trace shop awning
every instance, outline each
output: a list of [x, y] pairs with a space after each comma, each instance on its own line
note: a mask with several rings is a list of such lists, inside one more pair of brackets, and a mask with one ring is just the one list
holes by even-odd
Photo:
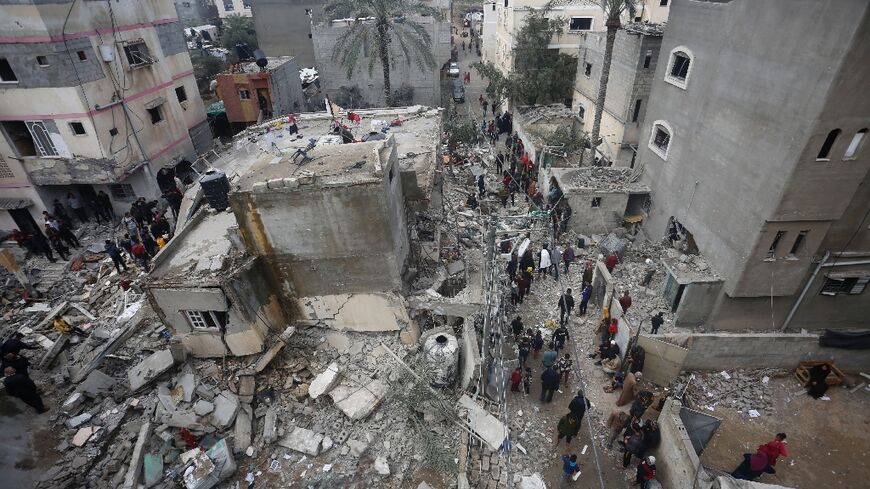
[[0, 209], [5, 210], [23, 209], [32, 206], [33, 202], [29, 199], [11, 198], [0, 198]]

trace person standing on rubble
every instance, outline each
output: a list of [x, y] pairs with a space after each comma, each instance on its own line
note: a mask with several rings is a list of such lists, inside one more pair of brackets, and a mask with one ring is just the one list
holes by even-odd
[[552, 402], [553, 395], [560, 385], [560, 378], [557, 372], [551, 367], [547, 367], [541, 374], [542, 387], [540, 399], [542, 403], [547, 403]]
[[110, 240], [105, 240], [104, 247], [104, 252], [111, 258], [116, 269], [119, 275], [122, 273], [121, 269], [122, 267], [124, 272], [129, 271], [123, 259], [120, 251], [115, 243]]
[[[127, 232], [127, 237], [139, 237], [139, 226], [138, 221], [131, 212], [127, 212], [122, 219], [122, 224]], [[131, 211], [133, 207], [138, 208], [137, 202], [134, 202]]]
[[524, 330], [524, 326], [521, 318], [518, 314], [517, 317], [511, 322], [512, 332], [513, 332], [515, 341], [518, 342], [520, 337]]
[[52, 247], [58, 254], [62, 260], [69, 261], [69, 249], [64, 245], [59, 233], [49, 226], [46, 226], [46, 234], [50, 243]]
[[539, 278], [546, 273], [549, 273], [549, 270], [552, 265], [552, 261], [551, 259], [550, 252], [548, 249], [548, 244], [544, 243], [541, 250], [540, 254], [538, 274]]
[[604, 263], [608, 271], [608, 272], [612, 273], [619, 261], [617, 254], [611, 254], [604, 259]]
[[641, 489], [647, 489], [651, 480], [655, 479], [655, 464], [656, 460], [654, 456], [649, 455], [638, 464], [636, 471], [635, 485], [639, 485]]
[[86, 211], [80, 199], [72, 192], [68, 192], [67, 199], [67, 204], [70, 208], [76, 215], [80, 222], [84, 223], [89, 221]]
[[523, 378], [522, 373], [522, 367], [517, 367], [512, 374], [510, 379], [511, 385], [511, 392], [519, 392], [521, 383]]
[[581, 300], [579, 308], [579, 315], [585, 315], [587, 309], [588, 303], [591, 297], [592, 289], [591, 285], [586, 284], [583, 289], [581, 293]]
[[625, 290], [622, 297], [620, 297], [619, 302], [624, 314], [627, 313], [628, 309], [632, 304], [632, 299], [629, 294], [629, 290]]
[[559, 359], [556, 366], [557, 370], [560, 375], [562, 379], [562, 383], [567, 386], [569, 382], [571, 369], [572, 369], [573, 362], [570, 357], [570, 353], [565, 353], [563, 357]]
[[62, 203], [58, 199], [54, 199], [53, 204], [52, 210], [54, 215], [61, 219], [69, 221], [69, 216], [68, 216]]
[[34, 383], [25, 373], [17, 372], [14, 367], [9, 366], [3, 369], [4, 377], [3, 381], [6, 391], [10, 396], [17, 397], [36, 410], [39, 415], [49, 410], [45, 407]]
[[580, 426], [580, 421], [573, 415], [575, 414], [569, 412], [569, 413], [562, 417], [557, 424], [557, 435], [555, 445], [558, 447], [563, 437], [566, 441], [566, 451], [570, 448], [571, 440], [579, 434]]
[[649, 285], [654, 275], [656, 270], [655, 265], [652, 259], [646, 257], [645, 264], [645, 273], [643, 278], [640, 284], [645, 287]]
[[102, 207], [104, 214], [108, 216], [110, 220], [115, 218], [115, 214], [110, 197], [102, 190], [100, 190], [97, 195], [97, 199], [100, 206]]
[[659, 312], [651, 318], [651, 335], [657, 335], [659, 328], [663, 325], [664, 321], [663, 316], [663, 312]]
[[52, 253], [50, 245], [45, 236], [37, 229], [32, 236], [28, 235], [28, 237], [33, 244], [34, 249], [39, 253], [45, 254], [46, 258], [51, 262], [54, 263], [57, 261], [54, 257]]
[[484, 175], [479, 175], [477, 179], [477, 184], [480, 198], [483, 198], [486, 190]]
[[578, 420], [578, 424], [581, 423], [586, 411], [591, 405], [585, 397], [584, 391], [582, 389], [577, 391], [577, 395], [572, 399], [568, 406], [569, 410]]
[[150, 259], [147, 250], [143, 244], [139, 240], [134, 238], [132, 242], [131, 252], [134, 258], [145, 271], [148, 272]]
[[519, 260], [517, 256], [516, 251], [512, 251], [510, 259], [506, 267], [506, 269], [508, 276], [511, 280], [515, 280], [517, 269], [519, 265]]
[[558, 302], [558, 306], [560, 311], [560, 325], [564, 325], [571, 313], [575, 304], [571, 288], [567, 288], [565, 293], [561, 296]]
[[537, 359], [539, 355], [540, 350], [543, 348], [544, 342], [543, 338], [539, 329], [536, 329], [531, 344], [533, 351], [533, 359]]
[[567, 485], [571, 485], [573, 483], [575, 474], [580, 471], [576, 454], [569, 454], [567, 453], [562, 455], [563, 466], [562, 471], [562, 480], [560, 487]]

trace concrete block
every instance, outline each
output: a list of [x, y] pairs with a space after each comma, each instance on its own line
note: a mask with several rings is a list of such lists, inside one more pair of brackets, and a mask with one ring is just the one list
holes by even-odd
[[195, 393], [201, 398], [210, 401], [214, 401], [216, 394], [213, 389], [205, 385], [201, 384], [196, 386]]
[[263, 424], [263, 439], [266, 444], [271, 444], [277, 440], [277, 408], [274, 406], [270, 406], [265, 414]]
[[381, 475], [385, 476], [390, 475], [390, 469], [389, 465], [385, 456], [378, 456], [375, 460], [373, 465], [376, 471]]
[[185, 371], [183, 372], [177, 377], [176, 382], [177, 386], [181, 386], [183, 390], [183, 398], [184, 402], [191, 402], [196, 388], [196, 377], [192, 370], [189, 366], [185, 366]]
[[253, 415], [251, 406], [247, 404], [242, 404], [235, 419], [234, 434], [234, 454], [244, 453], [247, 448], [252, 444], [252, 421]]
[[212, 475], [216, 470], [215, 463], [204, 453], [198, 450], [192, 457], [193, 466], [193, 470], [185, 470], [182, 481], [187, 489], [212, 488], [217, 482], [216, 477]]
[[261, 373], [278, 354], [282, 350], [285, 345], [285, 342], [279, 339], [274, 345], [261, 356], [254, 368], [255, 373]]
[[144, 460], [144, 483], [146, 488], [150, 488], [160, 482], [163, 478], [164, 459], [163, 455], [150, 453], [145, 455]]
[[284, 187], [284, 181], [283, 177], [278, 179], [272, 179], [267, 181], [267, 188], [270, 189], [283, 189]]
[[373, 380], [363, 388], [341, 385], [333, 389], [329, 394], [332, 398], [336, 406], [347, 416], [351, 419], [356, 420], [364, 419], [372, 413], [378, 406], [388, 391], [388, 386], [380, 380]]
[[153, 381], [162, 374], [170, 369], [174, 364], [174, 360], [170, 350], [162, 350], [154, 353], [128, 371], [128, 378], [130, 385], [131, 391], [135, 392]]
[[254, 395], [256, 391], [256, 379], [253, 371], [248, 371], [243, 373], [239, 373], [238, 397], [241, 403], [252, 403]]
[[266, 182], [257, 182], [252, 185], [252, 192], [255, 193], [264, 193], [268, 191], [268, 188]]
[[199, 424], [199, 417], [194, 412], [188, 411], [175, 411], [171, 413], [168, 413], [161, 417], [162, 423], [168, 426], [178, 428], [184, 428], [198, 430], [202, 429], [202, 425]]
[[215, 400], [215, 409], [212, 415], [212, 419], [211, 424], [219, 429], [224, 429], [230, 426], [233, 422], [239, 410], [240, 406], [239, 400], [236, 395], [225, 389]]
[[138, 484], [145, 452], [145, 445], [151, 432], [151, 423], [147, 422], [142, 425], [134, 448], [129, 467], [124, 480], [123, 489], [132, 489], [137, 488]]
[[310, 456], [317, 456], [320, 452], [323, 439], [323, 435], [301, 427], [296, 427], [284, 438], [278, 444], [283, 447], [303, 453]]
[[199, 416], [204, 416], [214, 411], [215, 405], [212, 403], [203, 399], [200, 399], [194, 404], [193, 409], [195, 413]]
[[93, 435], [96, 431], [98, 429], [92, 426], [79, 429], [73, 437], [72, 442], [73, 446], [79, 447], [83, 446]]
[[320, 396], [329, 392], [338, 384], [341, 375], [340, 368], [337, 362], [333, 362], [310, 383], [308, 391], [309, 395], [312, 399], [316, 399]]
[[479, 436], [484, 440], [492, 451], [498, 450], [502, 445], [507, 435], [507, 429], [498, 419], [486, 411], [467, 395], [463, 395], [458, 401], [458, 405], [468, 411], [469, 427]]
[[91, 413], [86, 412], [79, 415], [69, 419], [66, 422], [66, 426], [71, 429], [76, 428], [89, 421], [92, 417]]
[[112, 389], [116, 382], [115, 379], [98, 370], [93, 370], [87, 377], [78, 387], [77, 390], [84, 392], [95, 398], [107, 395], [111, 393]]
[[369, 444], [367, 442], [356, 440], [349, 440], [346, 442], [350, 450], [350, 454], [356, 457], [361, 456], [367, 449]]
[[165, 383], [158, 386], [157, 392], [157, 396], [160, 403], [166, 411], [171, 412], [176, 411], [176, 404], [171, 392]]
[[71, 414], [77, 411], [84, 401], [84, 395], [80, 392], [74, 392], [61, 406], [61, 411], [66, 414]]

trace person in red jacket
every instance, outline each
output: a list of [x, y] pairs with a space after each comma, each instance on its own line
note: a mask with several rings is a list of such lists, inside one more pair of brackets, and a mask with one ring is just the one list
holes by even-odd
[[147, 250], [140, 240], [133, 238], [133, 244], [131, 248], [131, 252], [133, 256], [147, 273], [149, 266], [150, 257]]
[[773, 441], [771, 441], [758, 447], [758, 451], [764, 452], [768, 457], [768, 461], [771, 466], [775, 466], [777, 458], [780, 456], [784, 457], [788, 457], [787, 442], [785, 442], [786, 437], [786, 433], [778, 433]]
[[618, 258], [615, 254], [611, 254], [605, 258], [604, 263], [608, 271], [608, 272], [612, 272], [615, 268], [618, 262]]
[[655, 478], [655, 462], [656, 460], [654, 456], [650, 455], [645, 458], [637, 467], [635, 485], [640, 485], [641, 489], [645, 489], [649, 486], [649, 481]]
[[519, 387], [522, 381], [522, 372], [521, 368], [516, 368], [514, 372], [512, 373], [511, 378], [511, 391], [517, 392], [521, 391]]
[[632, 299], [630, 296], [628, 291], [625, 290], [623, 296], [619, 298], [619, 303], [624, 313], [626, 313], [629, 308], [632, 304]]

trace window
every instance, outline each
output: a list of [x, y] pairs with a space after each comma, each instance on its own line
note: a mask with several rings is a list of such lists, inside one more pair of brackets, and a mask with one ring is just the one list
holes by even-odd
[[599, 208], [601, 205], [602, 198], [600, 197], [594, 197], [592, 200], [591, 207], [594, 208]]
[[578, 115], [579, 119], [583, 120], [585, 115], [585, 108], [583, 105], [579, 105], [577, 111], [578, 109]]
[[775, 236], [768, 250], [767, 255], [767, 259], [776, 259], [776, 252], [779, 245], [782, 240], [786, 235], [786, 231], [778, 231]]
[[46, 67], [50, 65], [46, 56], [36, 56], [36, 60], [39, 66], [42, 67]]
[[861, 147], [861, 145], [868, 132], [868, 128], [863, 128], [856, 133], [853, 137], [848, 146], [844, 154], [844, 159], [853, 159]]
[[593, 21], [593, 17], [571, 17], [569, 24], [569, 31], [588, 31], [592, 29]]
[[86, 51], [80, 50], [77, 52], [78, 59], [81, 61], [83, 61], [87, 60], [87, 56], [85, 52]]
[[249, 90], [244, 89], [240, 89], [239, 92], [239, 96], [241, 100], [249, 100], [250, 98], [250, 94]]
[[632, 122], [636, 122], [638, 121], [642, 100], [638, 99], [635, 104], [632, 116]]
[[226, 326], [227, 313], [223, 311], [199, 311], [187, 310], [183, 311], [193, 329], [205, 330], [212, 329], [220, 329]]
[[676, 86], [685, 89], [691, 72], [692, 57], [691, 53], [687, 48], [680, 46], [671, 51], [668, 69], [664, 80]]
[[17, 83], [18, 80], [7, 59], [5, 58], [0, 58], [0, 82], [5, 83]]
[[660, 6], [668, 6], [669, 1], [667, 0], [660, 0]]
[[666, 161], [668, 154], [673, 131], [667, 122], [659, 120], [654, 122], [652, 129], [648, 146], [660, 157]]
[[111, 196], [116, 199], [127, 200], [131, 200], [136, 198], [136, 195], [133, 189], [131, 184], [110, 184], [109, 188]]
[[653, 54], [652, 50], [647, 50], [645, 56], [644, 61], [643, 68], [647, 69], [650, 67], [652, 55]]
[[829, 154], [834, 144], [841, 133], [841, 129], [835, 129], [829, 132], [817, 156], [817, 160], [828, 160]]
[[134, 67], [153, 63], [153, 59], [151, 59], [145, 42], [140, 40], [136, 42], [131, 43], [124, 46], [124, 50], [129, 66]]
[[584, 63], [584, 73], [586, 77], [590, 77], [591, 76], [592, 68], [592, 64], [590, 63]]
[[223, 5], [224, 3], [224, 8], [226, 12], [234, 11], [234, 7], [233, 0], [224, 0]]
[[243, 0], [243, 6], [245, 9], [249, 9], [251, 8], [250, 1], [251, 0]]
[[151, 119], [151, 124], [156, 124], [162, 121], [163, 119], [162, 113], [161, 106], [157, 106], [152, 108], [146, 109]]
[[70, 122], [69, 125], [71, 132], [75, 135], [85, 135], [86, 133], [84, 126], [81, 122]]
[[810, 230], [801, 230], [798, 234], [789, 252], [788, 258], [796, 258], [798, 253], [803, 249], [805, 243], [806, 237]]
[[187, 101], [187, 97], [185, 88], [182, 86], [175, 88], [175, 92], [179, 103]]
[[860, 277], [834, 277], [828, 276], [825, 281], [820, 292], [820, 295], [834, 296], [839, 295], [857, 295], [862, 294], [867, 285], [870, 281], [870, 277], [866, 276]]
[[32, 137], [36, 148], [42, 156], [58, 156], [59, 154], [43, 121], [24, 122]]

